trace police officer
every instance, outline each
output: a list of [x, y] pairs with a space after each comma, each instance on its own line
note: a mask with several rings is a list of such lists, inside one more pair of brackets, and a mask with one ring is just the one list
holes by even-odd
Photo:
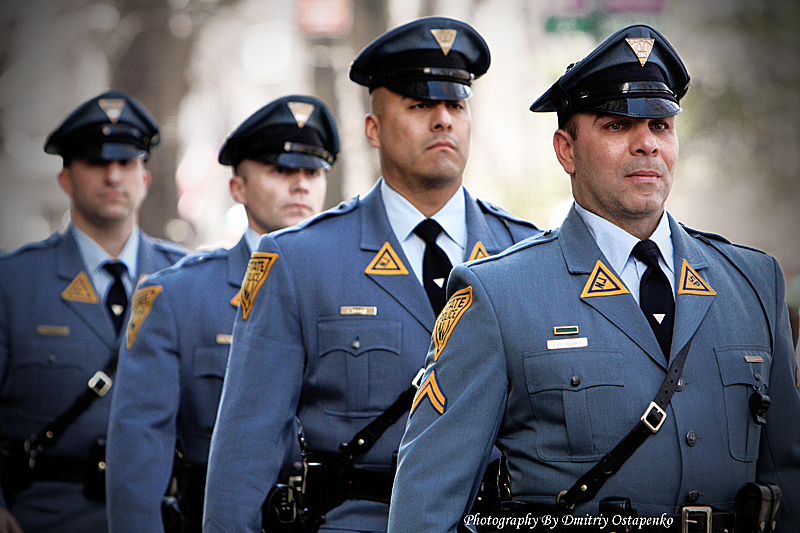
[[244, 206], [250, 225], [236, 247], [192, 254], [173, 267], [148, 277], [139, 286], [127, 341], [121, 355], [108, 439], [108, 513], [111, 532], [162, 531], [162, 500], [171, 479], [176, 438], [180, 444], [181, 457], [175, 464], [178, 503], [184, 524], [183, 532], [200, 532], [202, 524], [203, 493], [208, 450], [222, 386], [242, 279], [252, 250], [256, 250], [261, 234], [295, 224], [321, 211], [325, 197], [327, 174], [339, 151], [338, 133], [333, 116], [322, 101], [306, 95], [290, 95], [273, 100], [244, 121], [227, 139], [218, 155], [220, 163], [234, 167], [230, 185], [231, 195]]
[[561, 227], [494, 257], [454, 269], [448, 286], [449, 302], [436, 325], [423, 377], [400, 449], [388, 529], [393, 533], [455, 531], [459, 524], [478, 524], [487, 517], [466, 516], [481, 466], [495, 442], [506, 458], [509, 516], [546, 530], [557, 520], [562, 531], [590, 530], [608, 517], [604, 531], [618, 530], [625, 519], [664, 517], [645, 531], [732, 531], [736, 493], [749, 482], [762, 482], [742, 490], [764, 490], [768, 528], [775, 483], [784, 492], [778, 531], [798, 531], [800, 511], [800, 427], [788, 421], [800, 418], [800, 407], [781, 269], [769, 255], [681, 227], [663, 208], [673, 181], [678, 149], [675, 117], [690, 80], [680, 57], [662, 35], [648, 26], [635, 25], [617, 32], [569, 70], [531, 107], [534, 112], [557, 111], [560, 126], [553, 138], [556, 156], [571, 180], [575, 204]]
[[113, 89], [89, 100], [76, 109], [47, 139], [44, 150], [63, 157], [63, 167], [58, 176], [58, 182], [70, 198], [70, 223], [65, 232], [55, 234], [44, 241], [30, 244], [0, 258], [0, 421], [4, 449], [2, 478], [5, 504], [26, 533], [41, 531], [78, 532], [106, 530], [103, 478], [103, 447], [107, 428], [117, 347], [122, 337], [122, 326], [129, 313], [128, 302], [138, 277], [168, 267], [185, 254], [179, 246], [146, 236], [138, 227], [138, 213], [152, 179], [144, 163], [159, 140], [159, 128], [150, 113], [132, 96]]
[[[323, 531], [386, 531], [392, 462], [402, 434], [409, 401], [400, 400], [422, 365], [441, 297], [429, 286], [442, 291], [449, 269], [440, 271], [442, 255], [452, 264], [496, 253], [537, 231], [534, 226], [471, 196], [463, 189], [462, 178], [470, 143], [469, 99], [472, 80], [485, 73], [489, 65], [489, 47], [472, 27], [457, 20], [437, 17], [418, 19], [378, 37], [361, 52], [351, 65], [350, 78], [371, 90], [373, 111], [365, 119], [365, 133], [370, 144], [379, 150], [382, 177], [366, 196], [353, 198], [303, 224], [262, 238], [247, 270], [233, 334], [233, 342], [210, 452], [204, 521], [205, 531], [261, 531], [261, 506], [275, 482], [291, 442], [296, 439], [292, 421], [296, 414], [303, 428], [308, 468], [320, 463], [326, 470], [322, 480], [305, 478], [322, 496]], [[431, 245], [413, 232], [418, 223], [429, 227], [433, 221], [441, 227]], [[371, 423], [369, 435], [353, 438]]]

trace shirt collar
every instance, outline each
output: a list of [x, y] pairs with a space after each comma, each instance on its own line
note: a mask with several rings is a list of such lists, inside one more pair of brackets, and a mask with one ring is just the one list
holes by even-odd
[[[578, 213], [586, 224], [591, 234], [601, 251], [611, 264], [610, 266], [618, 273], [622, 271], [639, 239], [607, 220], [583, 208], [576, 201], [574, 205]], [[661, 252], [662, 258], [670, 271], [674, 272], [673, 248], [668, 218], [665, 211], [650, 239], [655, 242]]]
[[244, 234], [245, 241], [251, 253], [257, 250], [261, 235], [251, 227], [249, 227]]
[[[114, 260], [103, 248], [76, 226], [73, 223], [70, 228], [74, 236], [82, 259], [88, 271], [91, 276], [100, 271], [106, 262]], [[125, 265], [130, 279], [133, 280], [137, 279], [137, 262], [140, 239], [140, 231], [136, 226], [124, 247], [117, 260]]]
[[[385, 180], [381, 178], [381, 194], [391, 226], [400, 242], [405, 241], [412, 234], [415, 227], [426, 217], [404, 197], [388, 185]], [[439, 223], [447, 235], [463, 249], [466, 245], [466, 202], [463, 185], [456, 192], [440, 210], [431, 217]]]

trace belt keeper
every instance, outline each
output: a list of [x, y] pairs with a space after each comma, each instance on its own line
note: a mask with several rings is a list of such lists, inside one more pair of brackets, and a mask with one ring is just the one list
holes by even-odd
[[88, 387], [100, 397], [105, 396], [110, 389], [113, 383], [112, 379], [107, 374], [101, 370], [98, 370], [88, 382]]

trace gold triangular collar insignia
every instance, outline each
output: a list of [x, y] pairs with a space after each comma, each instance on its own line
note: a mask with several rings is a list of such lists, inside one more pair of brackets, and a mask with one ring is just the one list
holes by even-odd
[[449, 29], [431, 29], [430, 31], [445, 56], [447, 56], [453, 45], [457, 34], [457, 30]]
[[634, 52], [641, 66], [644, 67], [648, 59], [654, 45], [655, 39], [651, 38], [626, 38], [626, 41]]
[[65, 300], [77, 302], [95, 304], [99, 301], [98, 297], [86, 272], [81, 271], [70, 283], [60, 296]]
[[302, 102], [294, 102], [290, 101], [287, 104], [297, 124], [298, 128], [302, 129], [309, 119], [315, 108], [313, 104]]
[[126, 105], [125, 99], [119, 98], [111, 98], [109, 99], [99, 99], [98, 104], [112, 123], [116, 123], [119, 119]]
[[614, 274], [611, 269], [598, 260], [581, 294], [581, 298], [601, 296], [612, 296], [626, 294], [630, 293], [624, 285]]
[[409, 272], [389, 243], [387, 241], [381, 248], [372, 260], [366, 269], [364, 273], [376, 275], [408, 275]]
[[714, 296], [716, 293], [705, 280], [702, 279], [697, 273], [688, 263], [685, 258], [682, 264], [679, 284], [677, 294], [688, 294], [706, 296]]
[[230, 304], [234, 307], [238, 307], [240, 305], [241, 301], [241, 291], [237, 291], [233, 298], [230, 300]]
[[475, 245], [473, 249], [469, 258], [470, 261], [487, 257], [491, 256], [479, 240]]

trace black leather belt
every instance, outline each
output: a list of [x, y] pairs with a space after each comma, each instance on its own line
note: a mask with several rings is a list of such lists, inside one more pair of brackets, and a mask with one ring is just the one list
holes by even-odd
[[38, 481], [54, 481], [67, 482], [81, 484], [85, 483], [89, 469], [89, 462], [86, 458], [66, 456], [54, 456], [42, 455], [36, 459], [35, 467], [31, 472], [31, 479]]
[[393, 476], [388, 472], [380, 472], [354, 466], [344, 472], [340, 480], [342, 493], [345, 499], [358, 499], [379, 502], [388, 504], [390, 500], [393, 480]]

